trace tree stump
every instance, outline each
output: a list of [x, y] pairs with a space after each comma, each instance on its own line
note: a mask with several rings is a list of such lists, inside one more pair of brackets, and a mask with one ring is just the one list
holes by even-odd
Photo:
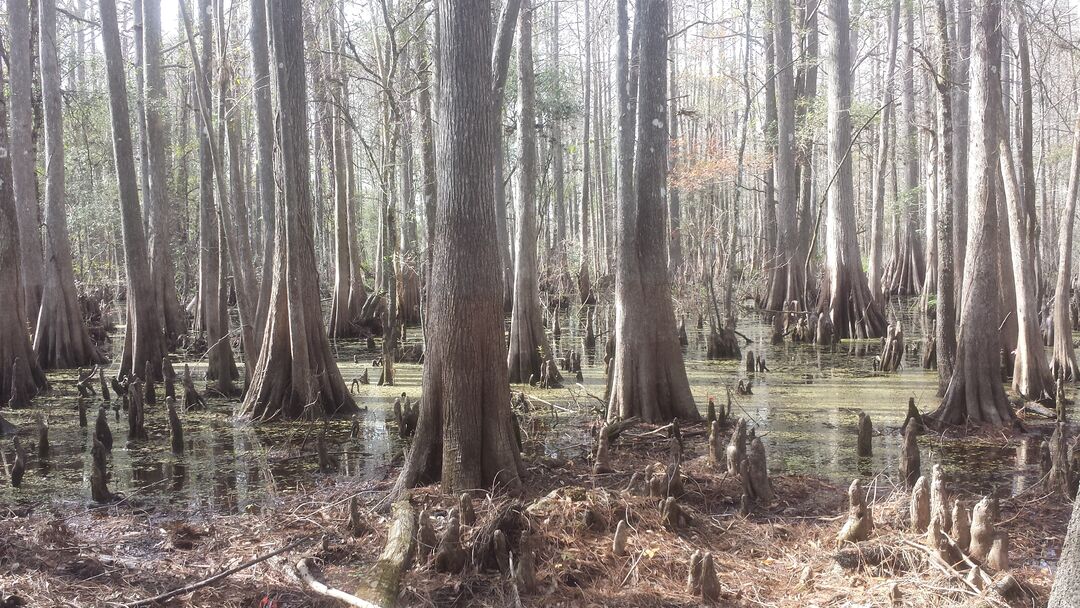
[[316, 449], [320, 472], [326, 474], [332, 473], [337, 469], [338, 465], [337, 459], [329, 453], [326, 442], [326, 429], [324, 424], [324, 428], [320, 430], [316, 440]]
[[766, 364], [766, 360], [764, 355], [758, 355], [757, 360], [757, 371], [761, 373], [768, 372], [769, 370]]
[[756, 361], [755, 356], [753, 351], [747, 350], [745, 357], [745, 370], [748, 375], [753, 375], [756, 370]]
[[860, 411], [858, 415], [858, 422], [857, 427], [858, 431], [857, 448], [857, 453], [859, 457], [868, 457], [872, 456], [872, 443], [873, 431], [872, 422], [870, 416], [864, 412]]
[[688, 339], [685, 324], [685, 317], [679, 321], [678, 330], [678, 334], [679, 344], [682, 346], [687, 346], [689, 342]]
[[849, 514], [847, 520], [837, 536], [837, 548], [848, 543], [856, 543], [868, 540], [873, 529], [873, 521], [872, 512], [866, 505], [864, 495], [857, 479], [851, 482], [848, 490], [849, 504]]
[[930, 489], [928, 480], [924, 476], [920, 476], [912, 490], [909, 509], [910, 515], [911, 529], [916, 533], [925, 533], [929, 524], [931, 512], [930, 507]]
[[22, 487], [21, 486], [25, 471], [26, 465], [26, 458], [25, 451], [20, 442], [17, 435], [13, 440], [13, 444], [15, 452], [15, 458], [10, 473], [10, 481], [12, 486], [16, 488]]
[[79, 374], [75, 382], [75, 385], [80, 397], [90, 397], [94, 395], [94, 389], [92, 383], [95, 379], [95, 372], [98, 368], [93, 368], [89, 370], [79, 370]]
[[367, 534], [369, 530], [367, 526], [364, 522], [361, 515], [358, 496], [353, 495], [349, 501], [349, 517], [346, 528], [350, 535], [355, 538], [361, 537]]
[[949, 505], [950, 501], [949, 493], [946, 487], [941, 465], [935, 464], [932, 468], [932, 472], [930, 486], [930, 503], [931, 519], [935, 518], [940, 522], [941, 530], [945, 533], [951, 533], [952, 523], [952, 518]]
[[166, 399], [171, 398], [175, 399], [176, 395], [176, 381], [177, 375], [173, 367], [169, 355], [162, 358], [162, 374]]
[[612, 471], [608, 449], [608, 442], [606, 436], [606, 427], [600, 431], [598, 438], [593, 467], [593, 474], [604, 474], [611, 473]]
[[95, 436], [91, 453], [92, 461], [91, 484], [91, 492], [93, 500], [98, 503], [105, 503], [113, 501], [115, 496], [107, 487], [109, 476], [106, 470], [105, 454], [107, 447]]
[[454, 574], [462, 572], [466, 564], [467, 556], [461, 545], [460, 520], [460, 514], [456, 508], [451, 508], [447, 520], [447, 526], [440, 540], [435, 556], [435, 568], [438, 572]]
[[660, 503], [661, 518], [665, 526], [671, 530], [679, 530], [690, 526], [691, 521], [688, 515], [683, 511], [675, 497], [669, 496]]
[[701, 593], [702, 552], [698, 549], [691, 555], [686, 587], [686, 592], [691, 595], [697, 596]]
[[998, 503], [996, 498], [988, 496], [978, 502], [973, 509], [971, 528], [970, 556], [979, 561], [985, 561], [992, 548], [996, 535], [996, 522], [998, 515]]
[[421, 562], [426, 562], [429, 557], [433, 555], [438, 546], [438, 539], [431, 521], [427, 508], [420, 511], [419, 520], [419, 524], [417, 530], [417, 541], [418, 553]]
[[701, 559], [701, 565], [700, 588], [701, 596], [706, 604], [712, 604], [718, 601], [721, 594], [720, 585], [716, 573], [713, 556], [711, 552], [705, 552]]
[[773, 501], [774, 496], [768, 474], [765, 449], [761, 438], [756, 438], [751, 442], [747, 456], [750, 488], [752, 492], [752, 498], [765, 505]]
[[182, 426], [176, 407], [175, 397], [166, 397], [166, 406], [169, 423], [170, 431], [171, 449], [174, 454], [183, 454], [185, 447]]
[[509, 544], [504, 533], [501, 529], [497, 529], [493, 532], [492, 541], [493, 553], [500, 573], [506, 578], [512, 574], [510, 567], [510, 555]]
[[1049, 447], [1051, 466], [1047, 476], [1047, 483], [1049, 490], [1067, 497], [1071, 495], [1072, 478], [1071, 465], [1064, 421], [1058, 422], [1049, 441]]
[[952, 521], [952, 528], [951, 535], [958, 547], [963, 551], [967, 551], [970, 545], [971, 538], [970, 519], [967, 509], [963, 505], [960, 499], [956, 498], [953, 503], [952, 513], [951, 517]]
[[737, 421], [735, 430], [731, 437], [726, 451], [727, 465], [728, 472], [734, 474], [739, 471], [739, 464], [746, 458], [747, 440], [747, 424], [745, 419], [741, 418]]
[[182, 407], [185, 412], [197, 409], [206, 409], [206, 401], [196, 390], [189, 365], [185, 363], [182, 379], [182, 384], [184, 391]]
[[531, 537], [527, 532], [523, 532], [520, 539], [519, 544], [518, 559], [513, 571], [513, 580], [518, 589], [519, 593], [526, 594], [531, 594], [535, 592], [537, 588], [536, 572], [534, 551]]
[[903, 438], [903, 445], [899, 472], [906, 488], [912, 489], [921, 475], [921, 459], [916, 434], [913, 427], [908, 427], [904, 433]]
[[923, 416], [916, 406], [914, 397], [909, 397], [908, 405], [905, 420], [901, 427], [901, 432], [906, 433], [910, 428], [914, 431], [916, 435], [923, 433], [925, 425]]
[[626, 520], [620, 520], [617, 525], [612, 544], [612, 554], [616, 557], [624, 557], [626, 554], [626, 546], [628, 535], [629, 526], [627, 524]]
[[156, 404], [156, 390], [153, 367], [150, 361], [146, 361], [145, 369], [143, 379], [145, 383], [143, 396], [145, 404]]
[[899, 369], [902, 363], [904, 351], [903, 331], [899, 324], [893, 324], [888, 327], [887, 334], [885, 338], [882, 353], [880, 357], [880, 371], [887, 372], [893, 372]]
[[990, 569], [998, 571], [1005, 571], [1010, 568], [1009, 555], [1010, 543], [1008, 533], [1003, 530], [997, 532], [994, 539], [990, 550], [986, 559], [986, 564]]
[[131, 389], [126, 397], [128, 405], [128, 424], [129, 428], [128, 439], [146, 439], [147, 435], [144, 423], [144, 413], [142, 383], [140, 379], [136, 378], [131, 382]]
[[459, 497], [458, 506], [462, 524], [468, 526], [473, 526], [476, 520], [476, 514], [471, 497], [468, 492], [463, 492]]
[[719, 421], [713, 420], [709, 426], [710, 429], [708, 438], [709, 456], [709, 462], [717, 469], [726, 465], [726, 452], [725, 447], [722, 441]]
[[111, 399], [108, 383], [106, 381], [104, 367], [99, 366], [97, 370], [99, 379], [100, 389], [102, 401], [109, 402]]
[[50, 452], [49, 433], [49, 429], [48, 422], [45, 416], [40, 412], [35, 415], [35, 421], [38, 434], [37, 452], [40, 458], [47, 458]]
[[80, 428], [86, 428], [88, 425], [87, 411], [85, 399], [83, 397], [79, 397], [77, 403], [77, 408], [79, 420], [79, 424]]
[[100, 442], [106, 451], [111, 451], [113, 444], [113, 438], [107, 420], [106, 409], [103, 407], [99, 409], [98, 417], [96, 421], [94, 438], [96, 442]]

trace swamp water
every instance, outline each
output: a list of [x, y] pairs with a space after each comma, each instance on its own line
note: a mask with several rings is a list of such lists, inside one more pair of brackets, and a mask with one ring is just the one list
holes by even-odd
[[[756, 319], [743, 319], [738, 327], [753, 343], [739, 346], [765, 357], [769, 371], [753, 375], [753, 395], [737, 396], [733, 390], [739, 379], [746, 377], [744, 360], [706, 361], [705, 334], [688, 323], [689, 344], [684, 350], [692, 391], [702, 413], [710, 396], [721, 406], [732, 388], [733, 416], [749, 418], [766, 444], [771, 472], [823, 476], [843, 485], [854, 476], [896, 478], [900, 445], [899, 425], [903, 422], [909, 397], [925, 412], [936, 406], [937, 372], [923, 370], [911, 301], [892, 304], [891, 315], [905, 320], [906, 346], [904, 365], [896, 374], [873, 373], [873, 359], [882, 351], [880, 341], [845, 342], [833, 348], [789, 343], [770, 345], [771, 328]], [[182, 413], [186, 447], [182, 456], [171, 453], [160, 385], [158, 404], [146, 406], [147, 440], [128, 442], [125, 414], [115, 417], [116, 395], [107, 414], [115, 442], [109, 464], [111, 490], [133, 499], [166, 503], [189, 512], [233, 513], [273, 506], [278, 492], [301, 492], [320, 478], [314, 444], [323, 424], [304, 422], [255, 426], [234, 419], [238, 400], [210, 397], [207, 411]], [[88, 400], [89, 428], [79, 428], [73, 372], [49, 374], [53, 392], [35, 399], [33, 409], [2, 412], [17, 427], [29, 461], [21, 489], [0, 483], [0, 508], [44, 503], [84, 506], [90, 504], [90, 448], [99, 396]], [[391, 476], [406, 444], [397, 437], [396, 425], [387, 425], [395, 396], [404, 392], [415, 401], [420, 395], [421, 367], [414, 364], [396, 364], [396, 387], [375, 387], [380, 370], [369, 365], [377, 354], [360, 343], [338, 344], [338, 360], [347, 384], [367, 370], [373, 384], [360, 386], [355, 396], [361, 409], [359, 437], [350, 440], [350, 420], [330, 421], [325, 428], [329, 451], [341, 461], [338, 473], [375, 481]], [[603, 346], [607, 337], [601, 326], [597, 349], [583, 350], [578, 319], [566, 318], [556, 350], [581, 349], [584, 381], [579, 387], [568, 373], [564, 389], [543, 390], [515, 385], [530, 396], [534, 414], [524, 424], [529, 452], [564, 458], [586, 459], [592, 445], [587, 428], [604, 392]], [[929, 435], [920, 438], [924, 471], [939, 462], [957, 485], [973, 492], [1019, 493], [1039, 479], [1038, 465], [1016, 465], [1016, 442], [942, 442]], [[856, 423], [859, 410], [871, 415], [876, 433], [871, 458], [856, 457]], [[48, 415], [51, 452], [43, 458], [36, 453], [35, 411]], [[9, 465], [15, 456], [9, 438], [0, 444]], [[198, 380], [206, 361], [189, 361]]]

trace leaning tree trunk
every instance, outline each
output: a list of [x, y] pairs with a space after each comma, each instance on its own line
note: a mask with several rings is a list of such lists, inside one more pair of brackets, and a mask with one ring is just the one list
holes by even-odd
[[422, 403], [415, 439], [393, 493], [441, 478], [443, 490], [450, 493], [491, 486], [520, 488], [523, 467], [515, 442], [510, 407], [502, 315], [503, 307], [501, 256], [495, 230], [494, 182], [496, 111], [492, 94], [491, 41], [490, 0], [438, 0], [439, 102], [437, 160], [439, 178], [434, 247], [426, 320], [427, 330]]
[[533, 23], [533, 8], [530, 0], [524, 0], [520, 13], [518, 57], [519, 93], [520, 174], [516, 204], [517, 225], [515, 248], [514, 299], [511, 320], [508, 360], [509, 381], [513, 383], [527, 383], [531, 377], [541, 378], [541, 364], [553, 357], [553, 352], [544, 332], [538, 282], [536, 233], [537, 229], [536, 190], [537, 163], [536, 118], [535, 108], [536, 94], [532, 47]]
[[1036, 271], [1023, 215], [1023, 206], [1017, 174], [1003, 121], [999, 113], [997, 134], [998, 150], [1008, 213], [1008, 227], [1011, 243], [1011, 261], [1014, 279], [1018, 328], [1018, 340], [1015, 354], [1012, 386], [1019, 395], [1028, 400], [1052, 400], [1055, 390], [1039, 329], [1038, 316], [1038, 306], [1035, 293]]
[[32, 66], [31, 19], [28, 0], [7, 0], [11, 48], [9, 50], [11, 97], [10, 117], [11, 123], [11, 147], [20, 152], [11, 155], [12, 179], [17, 210], [20, 250], [19, 262], [25, 310], [32, 322], [36, 322], [44, 283], [44, 267], [42, 255], [40, 229], [41, 224], [35, 172], [36, 154], [33, 131], [32, 86], [33, 81]]
[[173, 234], [170, 205], [167, 199], [170, 138], [165, 109], [168, 104], [162, 70], [160, 0], [143, 0], [143, 56], [145, 65], [143, 70], [145, 103], [145, 131], [147, 136], [148, 176], [149, 188], [147, 194], [150, 260], [156, 313], [162, 318], [167, 339], [172, 343], [186, 330], [175, 285], [175, 267], [170, 248], [170, 240]]
[[968, 203], [970, 221], [964, 279], [958, 348], [955, 368], [942, 402], [931, 416], [941, 423], [954, 425], [963, 423], [1001, 425], [1013, 419], [1000, 375], [1000, 341], [996, 325], [986, 320], [1000, 318], [997, 276], [997, 248], [1000, 244], [995, 190], [998, 177], [998, 140], [995, 119], [1000, 107], [1000, 86], [996, 74], [995, 59], [1000, 57], [1001, 43], [998, 0], [980, 0], [976, 5], [971, 72], [971, 120], [968, 146], [970, 157], [970, 185]]
[[[33, 352], [29, 336], [25, 304], [22, 298], [20, 263], [19, 232], [16, 206], [12, 186], [12, 163], [10, 154], [1, 154], [0, 159], [0, 284], [7, 286], [0, 291], [0, 404], [6, 404], [13, 395], [21, 396], [11, 405], [20, 406], [19, 400], [31, 398], [46, 387], [46, 379]], [[12, 144], [7, 123], [8, 116], [3, 87], [0, 87], [0, 149], [9, 150]], [[2, 64], [0, 64], [0, 80], [2, 80]]]
[[1054, 376], [1070, 381], [1077, 378], [1077, 364], [1071, 338], [1072, 334], [1072, 323], [1070, 311], [1071, 298], [1073, 232], [1077, 198], [1080, 193], [1080, 112], [1078, 112], [1074, 132], [1074, 138], [1068, 190], [1059, 231], [1059, 264], [1055, 290], [1053, 316], [1053, 333], [1054, 337], [1052, 366]]
[[242, 416], [259, 421], [300, 418], [303, 414], [350, 415], [357, 409], [337, 366], [322, 320], [314, 245], [312, 239], [311, 195], [309, 189], [309, 164], [307, 90], [305, 72], [303, 11], [301, 3], [267, 3], [274, 54], [274, 84], [278, 97], [278, 146], [282, 160], [283, 194], [278, 199], [273, 276], [269, 311], [258, 360], [241, 409]]
[[[646, 421], [659, 422], [673, 419], [698, 420], [700, 416], [691, 394], [676, 330], [676, 323], [671, 297], [671, 280], [667, 265], [664, 192], [667, 178], [667, 107], [666, 96], [667, 68], [668, 0], [643, 0], [638, 3], [639, 52], [636, 142], [633, 157], [633, 192], [621, 189], [617, 215], [616, 308], [615, 355], [611, 373], [611, 393], [608, 408], [609, 419], [639, 416]], [[630, 120], [625, 111], [619, 122], [619, 156], [625, 155]], [[620, 64], [618, 87], [626, 87], [625, 68]], [[625, 158], [620, 158], [620, 168], [625, 171]]]
[[881, 301], [870, 291], [866, 276], [862, 268], [856, 230], [853, 173], [850, 151], [852, 140], [850, 111], [852, 83], [849, 9], [847, 0], [829, 0], [827, 6], [830, 29], [827, 39], [828, 75], [828, 174], [836, 177], [828, 191], [828, 214], [826, 226], [826, 284], [822, 286], [819, 306], [823, 314], [828, 314], [837, 338], [876, 338], [885, 335], [886, 322]]
[[39, 0], [40, 16], [40, 54], [44, 113], [46, 181], [46, 274], [34, 340], [34, 351], [41, 368], [69, 368], [104, 362], [90, 339], [75, 288], [71, 248], [66, 221], [64, 155], [60, 75], [57, 57], [56, 20], [56, 0]]
[[161, 379], [161, 362], [167, 352], [161, 320], [157, 315], [154, 303], [147, 245], [139, 203], [137, 174], [134, 161], [124, 63], [114, 0], [99, 0], [102, 42], [105, 53], [112, 131], [127, 279], [127, 324], [123, 351], [117, 377], [142, 375], [149, 364], [155, 379]]

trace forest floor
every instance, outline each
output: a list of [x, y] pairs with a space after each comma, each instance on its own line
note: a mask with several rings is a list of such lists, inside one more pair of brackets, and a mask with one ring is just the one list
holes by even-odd
[[[908, 492], [895, 486], [895, 470], [864, 480], [876, 527], [861, 551], [880, 545], [893, 551], [892, 558], [874, 567], [867, 558], [838, 564], [836, 535], [848, 515], [846, 487], [813, 476], [773, 475], [776, 500], [740, 516], [741, 483], [709, 463], [703, 424], [683, 426], [685, 493], [679, 502], [693, 521], [685, 529], [669, 530], [662, 523], [656, 500], [628, 490], [633, 474], [668, 459], [669, 441], [664, 431], [644, 425], [623, 432], [610, 452], [615, 473], [593, 475], [589, 459], [552, 459], [541, 451], [525, 459], [529, 474], [524, 496], [475, 498], [476, 525], [463, 527], [463, 544], [468, 549], [482, 526], [512, 506], [533, 534], [539, 589], [519, 597], [524, 606], [701, 606], [701, 601], [686, 589], [689, 561], [696, 550], [712, 551], [721, 589], [720, 606], [913, 606], [1002, 605], [991, 593], [981, 594], [929, 559], [923, 535], [909, 531]], [[350, 497], [359, 496], [362, 505], [374, 505], [393, 484], [393, 468], [377, 480], [322, 473], [279, 497], [272, 507], [253, 507], [234, 514], [221, 514], [144, 501], [137, 493], [111, 505], [57, 508], [59, 504], [0, 509], [0, 606], [125, 606], [188, 585], [301, 540], [300, 545], [199, 589], [153, 605], [283, 607], [340, 605], [308, 591], [294, 569], [300, 558], [313, 557], [315, 578], [345, 591], [355, 590], [386, 543], [388, 519], [371, 508], [360, 513], [367, 531], [356, 538], [346, 530]], [[1002, 500], [999, 528], [1010, 534], [1012, 574], [1025, 590], [1016, 605], [1044, 606], [1053, 580], [1051, 568], [1062, 545], [1071, 505], [1036, 485]], [[436, 573], [431, 559], [420, 556], [402, 579], [399, 606], [514, 606], [517, 588], [497, 572], [479, 572], [470, 564], [462, 575]], [[413, 492], [412, 504], [429, 512], [440, 535], [453, 500], [429, 487]], [[625, 557], [615, 557], [611, 550], [613, 530], [624, 517], [630, 528]], [[577, 426], [585, 446], [590, 441], [586, 424]], [[961, 496], [969, 508], [979, 497]]]

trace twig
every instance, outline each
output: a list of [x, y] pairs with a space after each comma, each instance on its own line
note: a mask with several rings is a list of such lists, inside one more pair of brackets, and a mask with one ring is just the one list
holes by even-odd
[[310, 541], [314, 535], [309, 535], [278, 549], [218, 573], [195, 583], [149, 598], [121, 605], [124, 608], [133, 608], [150, 605], [203, 588], [231, 575], [293, 549]]
[[362, 599], [340, 590], [330, 587], [315, 579], [309, 570], [307, 563], [309, 558], [303, 558], [297, 562], [296, 567], [298, 575], [315, 593], [341, 601], [348, 605], [360, 608], [380, 608], [379, 605]]

